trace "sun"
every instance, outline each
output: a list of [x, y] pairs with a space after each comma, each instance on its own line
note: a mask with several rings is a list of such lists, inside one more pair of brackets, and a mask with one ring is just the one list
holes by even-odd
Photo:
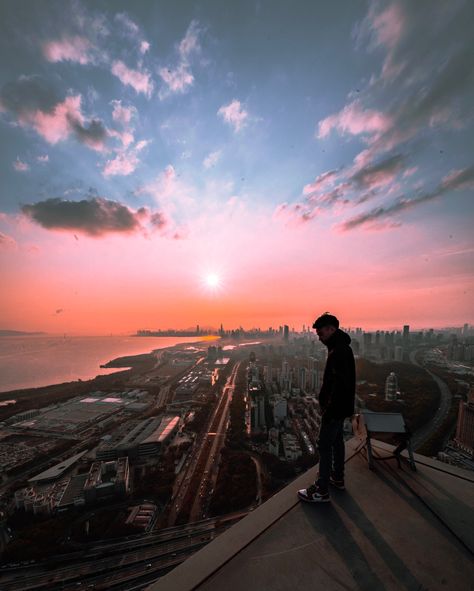
[[205, 285], [212, 290], [219, 288], [221, 284], [221, 280], [219, 276], [215, 273], [210, 273], [208, 274], [207, 274], [204, 281], [205, 281]]

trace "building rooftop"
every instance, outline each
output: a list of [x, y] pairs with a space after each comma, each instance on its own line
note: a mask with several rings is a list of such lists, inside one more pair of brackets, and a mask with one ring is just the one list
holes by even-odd
[[[321, 505], [301, 503], [296, 496], [297, 489], [306, 487], [314, 481], [317, 467], [312, 468], [172, 571], [148, 587], [148, 591], [180, 591], [225, 589], [231, 591], [251, 589], [281, 591], [290, 589], [399, 590], [455, 589], [459, 591], [473, 589], [474, 573], [474, 474], [415, 454], [418, 472], [412, 472], [405, 461], [399, 469], [394, 459], [375, 463], [375, 470], [370, 472], [360, 440], [355, 437], [346, 443], [346, 492], [332, 491], [332, 502]], [[393, 447], [373, 440], [374, 455], [381, 457], [392, 454]]]
[[84, 450], [74, 455], [46, 470], [29, 479], [29, 482], [38, 482], [50, 480], [58, 478], [66, 471], [74, 465], [88, 450]]

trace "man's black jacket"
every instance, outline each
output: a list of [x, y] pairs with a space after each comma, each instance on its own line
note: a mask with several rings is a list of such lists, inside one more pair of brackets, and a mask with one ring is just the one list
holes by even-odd
[[338, 328], [325, 344], [328, 348], [328, 356], [323, 379], [323, 383], [319, 395], [319, 399], [323, 420], [340, 419], [351, 416], [354, 412], [355, 390], [355, 365], [353, 353], [350, 345], [351, 339], [349, 335]]

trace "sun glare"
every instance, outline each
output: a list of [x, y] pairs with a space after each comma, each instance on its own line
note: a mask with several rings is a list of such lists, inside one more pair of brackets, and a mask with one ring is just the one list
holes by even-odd
[[213, 273], [206, 275], [205, 282], [208, 288], [214, 289], [218, 288], [220, 285], [220, 278], [217, 274]]

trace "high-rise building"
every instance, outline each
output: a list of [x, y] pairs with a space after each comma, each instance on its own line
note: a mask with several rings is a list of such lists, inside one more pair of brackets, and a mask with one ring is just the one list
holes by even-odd
[[287, 400], [284, 398], [277, 398], [273, 404], [273, 413], [274, 423], [277, 425], [283, 421], [287, 416]]
[[404, 350], [403, 352], [403, 347], [399, 346], [396, 346], [395, 349], [395, 361], [403, 362], [403, 356]]
[[409, 344], [410, 336], [410, 326], [408, 325], [404, 325], [403, 328], [403, 334], [402, 338], [404, 346], [406, 346]]
[[305, 367], [300, 367], [299, 369], [299, 373], [298, 378], [299, 376], [298, 384], [299, 388], [303, 391], [307, 390], [306, 389], [306, 381], [307, 371]]
[[397, 375], [393, 372], [391, 372], [386, 379], [385, 386], [385, 400], [389, 401], [393, 401], [397, 399], [398, 389], [398, 380]]
[[455, 438], [454, 440], [457, 446], [464, 451], [470, 454], [474, 460], [474, 386], [471, 386], [467, 402], [461, 401], [459, 407], [459, 411]]
[[283, 337], [286, 342], [290, 341], [289, 340], [289, 327], [288, 325], [284, 325], [283, 333]]

